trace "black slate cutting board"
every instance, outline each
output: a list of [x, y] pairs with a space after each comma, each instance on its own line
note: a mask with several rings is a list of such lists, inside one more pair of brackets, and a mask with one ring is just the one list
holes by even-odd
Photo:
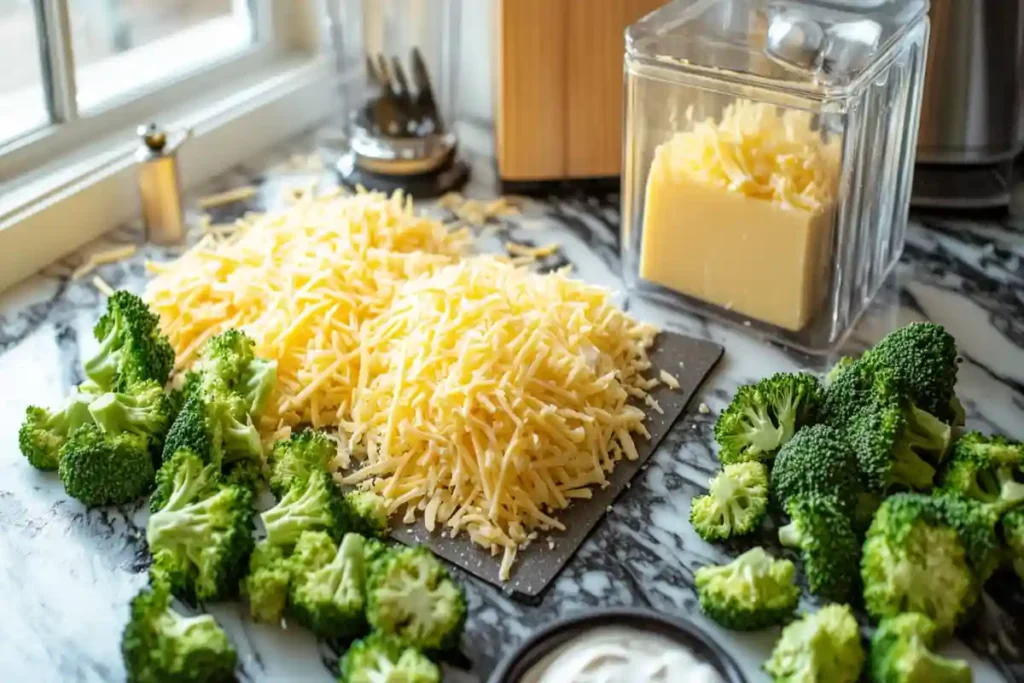
[[648, 417], [644, 422], [652, 438], [636, 440], [639, 459], [620, 461], [609, 476], [610, 485], [603, 489], [593, 489], [592, 499], [578, 501], [556, 515], [567, 526], [565, 531], [542, 532], [537, 540], [519, 551], [509, 582], [499, 580], [500, 555], [492, 556], [488, 551], [472, 542], [464, 532], [453, 539], [442, 533], [440, 526], [431, 534], [420, 520], [408, 526], [397, 522], [391, 533], [392, 538], [406, 544], [425, 544], [435, 553], [480, 578], [504, 589], [515, 598], [529, 602], [536, 601], [573, 555], [612, 504], [649, 458], [684, 410], [693, 395], [723, 354], [723, 347], [714, 343], [663, 331], [658, 336], [650, 354], [653, 377], [662, 369], [679, 379], [680, 388], [673, 390], [661, 384], [650, 393], [664, 411], [662, 415], [642, 405]]

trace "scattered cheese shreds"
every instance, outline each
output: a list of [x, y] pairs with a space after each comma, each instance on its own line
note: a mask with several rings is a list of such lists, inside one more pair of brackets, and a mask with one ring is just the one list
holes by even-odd
[[665, 370], [663, 368], [659, 373], [659, 377], [670, 389], [675, 390], [680, 388], [680, 384], [676, 378]]
[[302, 423], [334, 426], [349, 412], [360, 371], [359, 333], [363, 323], [387, 309], [400, 283], [450, 264], [460, 256], [468, 238], [464, 231], [448, 231], [440, 222], [416, 215], [403, 196], [366, 193], [349, 196], [306, 197], [281, 212], [252, 217], [242, 222], [230, 237], [218, 243], [211, 234], [172, 264], [146, 264], [157, 275], [147, 286], [145, 298], [161, 318], [162, 327], [176, 351], [178, 370], [188, 367], [207, 338], [231, 327], [241, 327], [255, 340], [257, 355], [278, 360], [278, 382], [260, 426], [264, 434]]
[[252, 185], [235, 188], [227, 191], [214, 194], [203, 197], [198, 200], [199, 207], [203, 209], [213, 208], [227, 204], [246, 200], [256, 195], [258, 191], [256, 187]]
[[115, 290], [104, 280], [99, 275], [92, 277], [92, 285], [105, 296], [109, 297], [113, 295]]
[[85, 262], [73, 271], [71, 275], [71, 279], [76, 280], [83, 277], [99, 266], [121, 261], [133, 255], [137, 249], [136, 245], [132, 244], [127, 244], [91, 254], [86, 258]]
[[362, 485], [385, 496], [393, 510], [406, 505], [406, 518], [418, 517], [420, 509], [431, 509], [431, 522], [467, 533], [474, 542], [502, 553], [501, 576], [507, 580], [517, 551], [534, 531], [564, 529], [556, 514], [591, 486], [604, 486], [617, 460], [637, 457], [634, 435], [647, 437], [642, 410], [628, 403], [632, 395], [645, 395], [643, 373], [651, 366], [647, 354], [657, 330], [634, 321], [614, 306], [607, 291], [567, 277], [564, 272], [542, 275], [488, 257], [470, 258], [423, 278], [404, 283], [388, 309], [363, 327], [361, 373], [350, 418], [342, 423], [359, 468], [343, 481]]
[[559, 246], [557, 243], [553, 243], [541, 246], [533, 247], [509, 241], [505, 243], [505, 248], [508, 253], [513, 256], [524, 256], [533, 259], [543, 258], [552, 255], [558, 250]]

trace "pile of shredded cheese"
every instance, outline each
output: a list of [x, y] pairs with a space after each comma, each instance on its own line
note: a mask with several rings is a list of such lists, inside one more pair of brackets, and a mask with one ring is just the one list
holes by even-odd
[[576, 499], [590, 498], [592, 486], [604, 486], [617, 460], [638, 458], [633, 436], [647, 436], [643, 411], [627, 402], [632, 397], [642, 398], [659, 380], [641, 377], [650, 366], [647, 353], [657, 330], [634, 321], [614, 306], [605, 290], [568, 278], [565, 272], [543, 275], [488, 257], [470, 258], [427, 277], [404, 283], [388, 309], [363, 327], [359, 380], [351, 416], [341, 424], [362, 467], [344, 479], [383, 494], [394, 512], [404, 507], [407, 522], [422, 514], [427, 529], [447, 525], [452, 535], [464, 530], [476, 542], [502, 555], [501, 578], [507, 579], [518, 548], [542, 530], [565, 529], [555, 514]]
[[688, 130], [678, 133], [655, 152], [671, 172], [700, 182], [759, 198], [778, 202], [784, 206], [816, 211], [831, 202], [836, 192], [840, 141], [834, 136], [830, 139], [814, 126], [810, 113], [790, 109], [781, 114], [773, 105], [740, 100], [726, 107], [719, 122], [710, 118], [694, 122], [692, 106], [687, 111]]
[[147, 265], [157, 276], [148, 285], [145, 297], [161, 319], [161, 323], [176, 352], [178, 369], [188, 368], [206, 339], [230, 327], [242, 328], [254, 338], [258, 355], [278, 360], [278, 382], [260, 429], [265, 433], [279, 432], [297, 424], [335, 425], [350, 412], [352, 392], [360, 375], [360, 336], [362, 324], [388, 308], [399, 285], [411, 278], [430, 273], [457, 260], [469, 239], [464, 231], [449, 231], [439, 222], [414, 214], [411, 200], [372, 192], [351, 196], [303, 197], [282, 212], [250, 217], [222, 238], [212, 233], [174, 263]]

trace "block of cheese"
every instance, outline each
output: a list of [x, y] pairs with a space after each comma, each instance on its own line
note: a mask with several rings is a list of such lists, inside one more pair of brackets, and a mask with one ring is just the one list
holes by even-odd
[[657, 148], [647, 181], [640, 261], [640, 278], [703, 301], [791, 331], [798, 331], [809, 323], [827, 291], [839, 141], [827, 141], [812, 127], [810, 115], [792, 110], [780, 115], [772, 105], [739, 101], [726, 108], [720, 121], [693, 121], [689, 111], [690, 126]]

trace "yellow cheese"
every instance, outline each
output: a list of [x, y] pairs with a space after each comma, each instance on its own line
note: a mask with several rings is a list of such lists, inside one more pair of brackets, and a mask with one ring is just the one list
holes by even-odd
[[647, 181], [640, 263], [640, 278], [704, 301], [789, 330], [802, 330], [818, 309], [825, 292], [839, 151], [837, 141], [826, 142], [804, 112], [789, 111], [781, 115], [770, 105], [740, 101], [726, 108], [721, 121], [691, 122], [690, 129], [675, 136], [657, 148]]
[[589, 487], [607, 485], [607, 475], [620, 458], [638, 458], [633, 435], [647, 436], [643, 411], [627, 402], [633, 394], [645, 396], [643, 372], [651, 366], [646, 354], [657, 332], [651, 327], [638, 324], [613, 306], [607, 291], [568, 278], [565, 273], [542, 275], [484, 256], [441, 269], [435, 275], [403, 283], [389, 309], [363, 326], [361, 374], [350, 419], [341, 425], [350, 436], [350, 452], [364, 464], [344, 481], [359, 483], [385, 496], [393, 511], [405, 507], [407, 520], [422, 514], [428, 527], [445, 526], [454, 534], [464, 531], [476, 542], [502, 554], [501, 576], [507, 579], [517, 551], [538, 530], [564, 529], [556, 514], [575, 499], [590, 497]]

